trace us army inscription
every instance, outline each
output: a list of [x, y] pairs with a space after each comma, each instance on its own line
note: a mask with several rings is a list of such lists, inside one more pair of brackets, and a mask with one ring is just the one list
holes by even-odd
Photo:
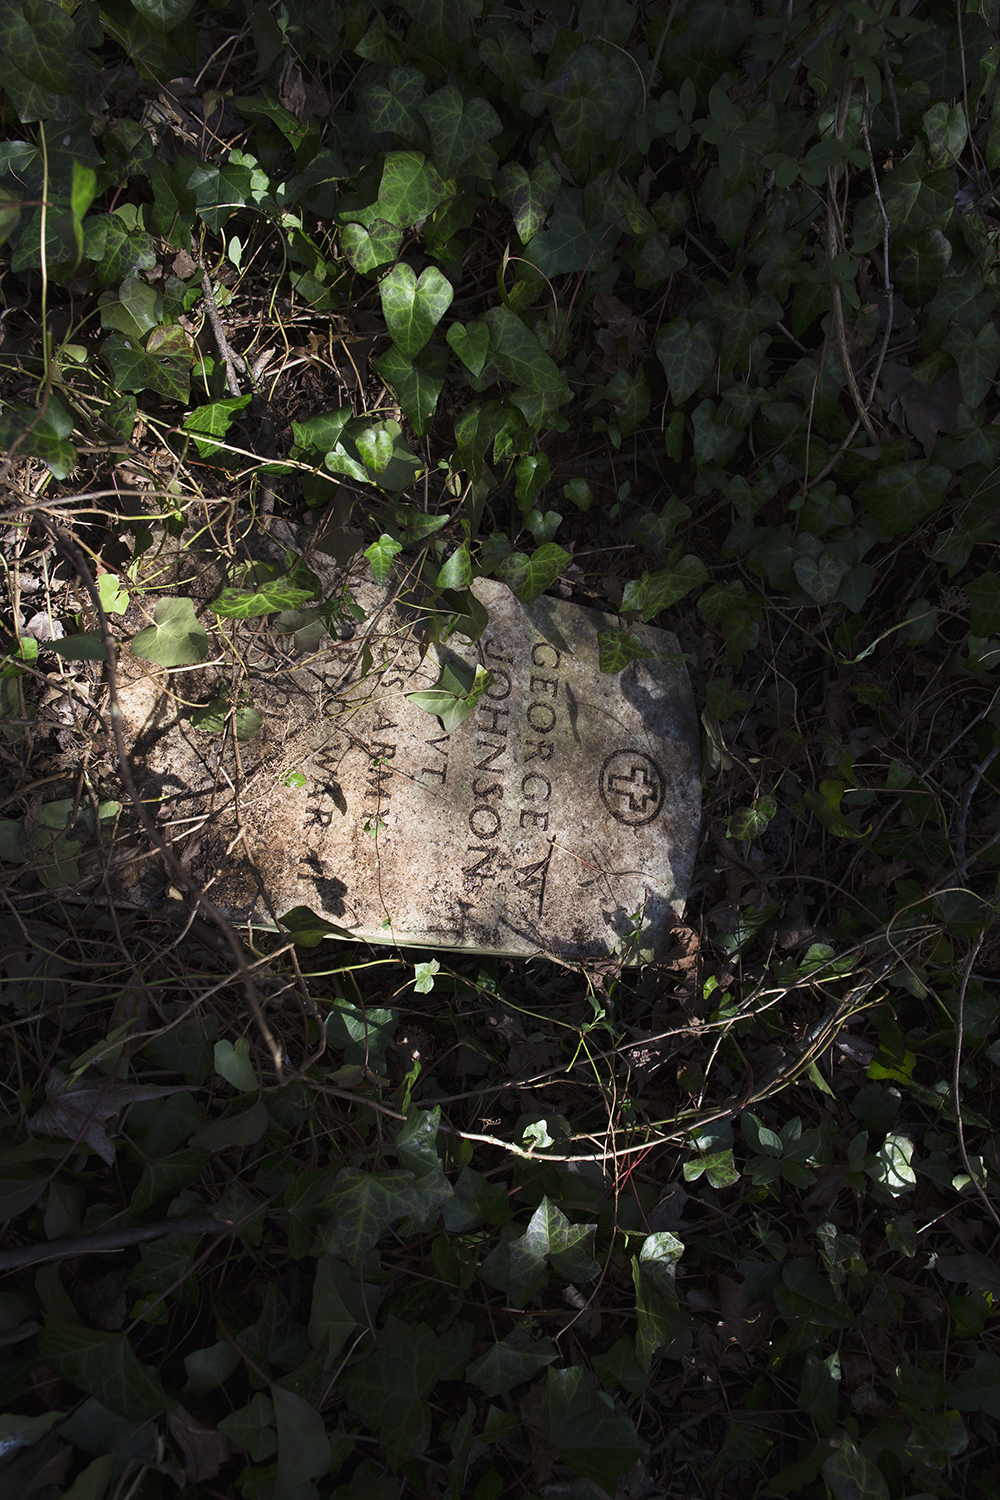
[[[283, 670], [250, 671], [254, 703], [265, 718], [265, 734], [240, 748], [239, 837], [226, 827], [226, 789], [202, 735], [182, 734], [187, 759], [159, 755], [163, 798], [175, 783], [215, 776], [214, 845], [199, 845], [213, 899], [236, 919], [265, 927], [295, 906], [306, 906], [360, 940], [515, 955], [550, 954], [568, 961], [619, 954], [630, 962], [657, 955], [686, 897], [701, 819], [698, 737], [691, 692], [672, 635], [649, 628], [643, 638], [656, 655], [611, 676], [598, 668], [598, 632], [618, 623], [601, 613], [545, 597], [525, 609], [502, 583], [479, 579], [473, 589], [489, 614], [489, 626], [474, 645], [461, 636], [423, 652], [403, 614], [367, 603], [368, 622], [352, 640], [332, 643], [304, 665], [288, 659]], [[471, 716], [451, 732], [407, 696], [435, 684], [444, 661], [483, 665], [492, 678]], [[147, 767], [156, 769], [156, 742], [147, 749]]]

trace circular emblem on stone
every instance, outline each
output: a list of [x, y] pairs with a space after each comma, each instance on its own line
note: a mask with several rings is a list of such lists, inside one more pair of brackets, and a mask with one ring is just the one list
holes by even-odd
[[661, 810], [665, 794], [665, 780], [658, 767], [651, 757], [640, 751], [627, 750], [612, 753], [604, 760], [599, 781], [600, 795], [610, 814], [619, 822], [628, 826], [638, 826], [651, 822]]

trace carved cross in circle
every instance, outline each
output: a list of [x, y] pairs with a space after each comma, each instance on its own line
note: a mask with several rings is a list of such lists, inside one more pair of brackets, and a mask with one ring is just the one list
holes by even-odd
[[659, 791], [656, 777], [651, 777], [647, 768], [640, 764], [633, 764], [629, 775], [611, 775], [608, 781], [610, 791], [615, 795], [627, 796], [629, 812], [645, 814], [648, 804], [658, 799]]
[[665, 779], [658, 765], [646, 753], [636, 750], [616, 751], [607, 757], [603, 765], [599, 782], [600, 795], [608, 811], [617, 822], [634, 827], [651, 822], [658, 814], [663, 804], [665, 793]]

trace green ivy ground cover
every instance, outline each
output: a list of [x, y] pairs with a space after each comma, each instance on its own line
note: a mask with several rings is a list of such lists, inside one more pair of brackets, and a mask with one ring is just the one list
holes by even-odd
[[[1000, 302], [996, 3], [592, 0], [527, 9], [469, 0], [227, 6], [182, 0], [0, 0], [3, 566], [0, 683], [3, 1082], [0, 1487], [13, 1495], [246, 1497], [791, 1496], [894, 1500], [999, 1494], [998, 1206], [997, 712]], [[330, 927], [306, 909], [284, 914], [285, 940], [249, 940], [217, 921], [194, 835], [183, 862], [161, 842], [172, 809], [123, 801], [111, 688], [121, 654], [161, 675], [218, 662], [218, 693], [184, 709], [228, 772], [261, 727], [244, 666], [253, 632], [281, 631], [307, 652], [358, 621], [351, 596], [322, 601], [306, 561], [251, 566], [237, 544], [271, 508], [312, 527], [341, 563], [363, 555], [379, 583], [407, 568], [428, 641], [486, 628], [471, 582], [492, 574], [529, 602], [550, 589], [619, 612], [601, 647], [608, 673], [647, 653], [645, 623], [677, 631], [703, 710], [706, 836], [688, 916], [667, 963], [640, 973], [379, 954], [324, 941]], [[153, 840], [178, 899], [152, 917], [90, 904], [105, 853]], [[201, 611], [161, 554], [208, 538], [228, 581]], [[483, 682], [445, 676], [423, 706], [451, 727], [470, 712]]]

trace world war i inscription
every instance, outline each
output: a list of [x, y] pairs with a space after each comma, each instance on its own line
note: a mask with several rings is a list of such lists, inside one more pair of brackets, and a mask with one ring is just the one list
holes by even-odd
[[[422, 652], [411, 626], [370, 584], [353, 590], [370, 621], [353, 640], [335, 644], [306, 665], [250, 674], [254, 704], [265, 717], [264, 735], [241, 749], [244, 778], [237, 840], [227, 826], [224, 789], [216, 779], [214, 853], [204, 845], [213, 899], [236, 920], [264, 926], [297, 906], [307, 907], [347, 934], [372, 941], [518, 955], [548, 953], [569, 960], [618, 954], [632, 961], [662, 952], [673, 916], [684, 906], [701, 818], [697, 726], [690, 690], [672, 635], [652, 629], [643, 635], [656, 657], [632, 662], [620, 675], [599, 672], [598, 633], [617, 623], [601, 613], [544, 596], [526, 609], [502, 583], [479, 579], [473, 589], [490, 616], [488, 627], [474, 645], [461, 636]], [[408, 695], [432, 689], [449, 663], [490, 673], [473, 714], [450, 731]], [[195, 783], [206, 767], [201, 738], [184, 733], [184, 755], [157, 753], [167, 781]], [[156, 769], [157, 751], [148, 736], [147, 769]]]

